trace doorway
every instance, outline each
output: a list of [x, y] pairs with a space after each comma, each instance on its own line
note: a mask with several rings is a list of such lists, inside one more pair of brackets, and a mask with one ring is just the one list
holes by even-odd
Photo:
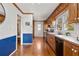
[[17, 48], [19, 44], [20, 46], [21, 44], [21, 16], [17, 15]]
[[34, 29], [34, 36], [37, 37], [43, 37], [43, 21], [35, 21], [34, 26], [35, 26]]

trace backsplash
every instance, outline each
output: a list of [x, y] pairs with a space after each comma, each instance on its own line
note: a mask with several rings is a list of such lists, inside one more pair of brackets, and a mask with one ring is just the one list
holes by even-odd
[[72, 37], [76, 37], [79, 36], [79, 23], [75, 24], [77, 23], [74, 23], [74, 31], [70, 31]]

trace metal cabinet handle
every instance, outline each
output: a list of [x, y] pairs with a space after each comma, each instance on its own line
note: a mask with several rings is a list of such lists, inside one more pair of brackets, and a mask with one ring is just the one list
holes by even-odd
[[79, 18], [79, 17], [77, 18], [78, 20]]
[[77, 20], [77, 18], [74, 19]]
[[74, 49], [71, 50], [74, 51]]

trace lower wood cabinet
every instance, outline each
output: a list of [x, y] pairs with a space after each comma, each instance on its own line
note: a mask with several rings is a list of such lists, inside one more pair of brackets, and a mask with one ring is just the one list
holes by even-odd
[[[56, 51], [55, 52], [56, 48], [56, 47], [55, 43], [56, 45], [55, 40], [55, 36], [48, 34], [47, 37], [47, 43], [49, 47], [48, 50], [51, 51], [53, 51], [54, 54]], [[51, 53], [53, 52], [49, 52]]]
[[64, 56], [79, 56], [79, 46], [76, 45], [70, 42], [66, 41], [64, 41], [64, 46], [63, 44], [64, 52]]
[[[63, 47], [63, 56], [79, 56], [79, 45], [71, 42], [63, 39], [63, 45], [62, 43]], [[57, 48], [56, 48], [58, 45], [56, 43], [56, 39], [54, 35], [48, 34], [47, 35], [47, 40], [46, 38], [47, 45], [47, 49], [50, 55], [52, 56], [57, 55], [56, 51], [57, 53]], [[58, 39], [57, 40], [62, 40], [60, 39], [62, 38]], [[61, 45], [60, 47], [62, 47]], [[58, 49], [60, 49], [59, 47]], [[62, 51], [61, 50], [61, 52], [62, 52]]]
[[47, 49], [50, 55], [51, 56], [55, 56], [55, 54], [52, 50], [49, 45], [47, 45]]
[[73, 45], [73, 56], [79, 56], [79, 47]]

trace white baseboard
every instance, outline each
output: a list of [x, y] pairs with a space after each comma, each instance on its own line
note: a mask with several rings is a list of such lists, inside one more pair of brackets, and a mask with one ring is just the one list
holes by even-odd
[[15, 54], [16, 50], [16, 48], [15, 50], [8, 56], [12, 56], [14, 52]]
[[32, 43], [24, 43], [21, 45], [32, 45]]

